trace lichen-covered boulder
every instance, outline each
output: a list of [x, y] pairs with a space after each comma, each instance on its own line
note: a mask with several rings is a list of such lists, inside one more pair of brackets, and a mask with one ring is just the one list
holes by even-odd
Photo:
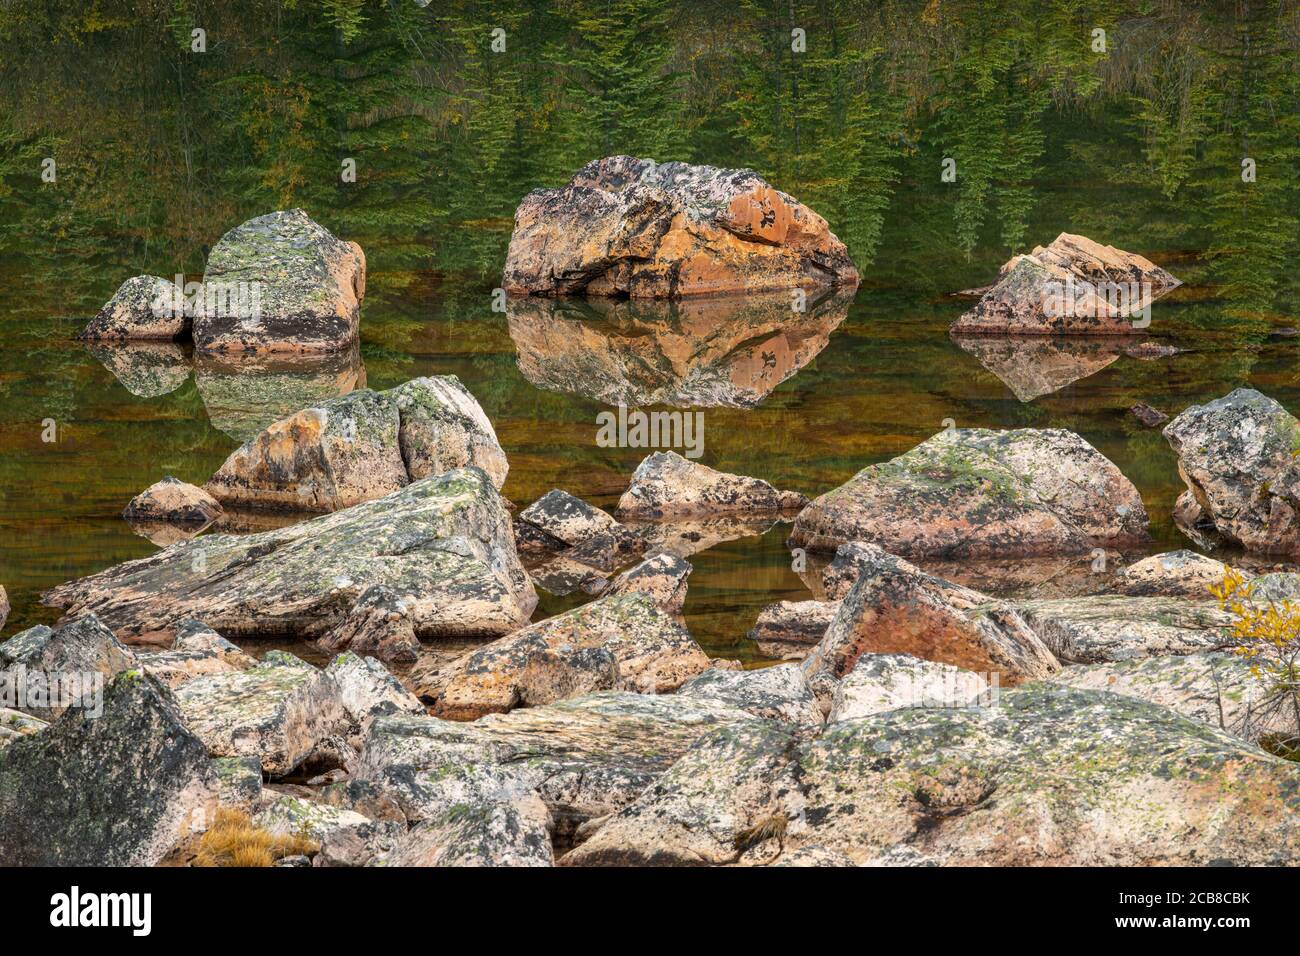
[[424, 714], [425, 709], [418, 699], [405, 688], [384, 665], [374, 658], [348, 652], [336, 656], [325, 669], [326, 676], [332, 680], [337, 690], [339, 701], [352, 722], [355, 732], [363, 732], [375, 718], [401, 713]]
[[471, 394], [453, 377], [416, 379], [388, 391], [358, 390], [300, 411], [274, 423], [233, 452], [204, 487], [226, 504], [248, 508], [317, 512], [334, 511], [389, 494], [416, 480], [470, 465], [482, 467], [498, 489], [504, 481], [508, 465], [489, 422]]
[[176, 700], [187, 725], [203, 742], [214, 757], [258, 756], [265, 774], [283, 777], [307, 759], [321, 742], [349, 726], [351, 717], [344, 708], [337, 684], [325, 672], [284, 652], [273, 651], [259, 664], [248, 669], [194, 678], [175, 689]]
[[365, 257], [357, 243], [340, 240], [298, 208], [253, 218], [226, 233], [210, 251], [203, 280], [205, 308], [196, 310], [193, 329], [196, 348], [202, 352], [241, 353], [281, 352], [300, 353], [340, 351], [349, 348], [358, 338], [360, 304], [365, 292]]
[[192, 525], [207, 525], [221, 515], [224, 510], [219, 502], [204, 490], [167, 475], [133, 498], [123, 511], [123, 517], [133, 521], [154, 521]]
[[0, 866], [152, 866], [164, 858], [183, 838], [206, 827], [217, 810], [221, 788], [203, 743], [188, 729], [168, 690], [139, 671], [123, 671], [105, 689], [102, 713], [96, 716], [72, 709], [45, 730], [0, 748]]
[[923, 660], [904, 654], [863, 654], [850, 672], [836, 683], [827, 720], [831, 722], [851, 720], [905, 707], [937, 707], [996, 706], [995, 692], [983, 675], [947, 664]]
[[1193, 523], [1202, 519], [1221, 537], [1248, 550], [1266, 553], [1300, 553], [1300, 456], [1300, 422], [1279, 403], [1252, 389], [1241, 388], [1206, 404], [1189, 406], [1166, 426], [1163, 433], [1178, 457], [1178, 468], [1196, 508]]
[[765, 656], [787, 659], [802, 659], [823, 639], [839, 608], [838, 601], [828, 602], [811, 600], [794, 602], [785, 601], [774, 603], [763, 608], [748, 636]]
[[1300, 851], [1300, 768], [1216, 729], [1156, 705], [1113, 694], [1037, 684], [1000, 694], [999, 706], [979, 708], [903, 708], [830, 725], [818, 738], [801, 743], [779, 724], [720, 729], [699, 741], [665, 775], [562, 860], [565, 864], [704, 863], [766, 864], [794, 857], [806, 848], [860, 865], [1280, 865], [1292, 863]]
[[414, 663], [419, 656], [420, 645], [415, 630], [411, 608], [407, 601], [385, 585], [372, 585], [362, 593], [344, 620], [335, 628], [320, 639], [321, 648], [329, 652], [348, 651], [363, 655], [372, 655], [383, 661], [398, 663]]
[[15, 708], [49, 721], [71, 708], [97, 713], [103, 688], [117, 673], [137, 667], [137, 656], [91, 613], [68, 621], [53, 629], [37, 626], [21, 632], [0, 645], [0, 690], [2, 699], [15, 698]]
[[771, 187], [751, 170], [720, 169], [676, 162], [662, 163], [614, 155], [588, 164], [563, 188], [530, 192], [517, 208], [502, 284], [510, 294], [628, 296], [635, 298], [670, 298], [696, 294], [858, 284], [858, 275], [844, 245], [830, 231], [825, 220], [792, 197]]
[[521, 706], [536, 706], [598, 690], [623, 689], [646, 693], [668, 693], [709, 666], [709, 660], [685, 628], [643, 594], [607, 597], [530, 626], [484, 646], [437, 670], [418, 670], [411, 675], [418, 695], [431, 704], [431, 713], [448, 719], [472, 720], [489, 713], [502, 713]]
[[807, 503], [807, 497], [792, 491], [779, 491], [766, 481], [719, 471], [689, 460], [673, 452], [656, 452], [644, 458], [635, 471], [628, 489], [620, 498], [618, 509], [619, 515], [646, 518], [706, 516], [721, 514], [777, 514], [798, 509]]
[[526, 624], [537, 599], [514, 550], [508, 513], [486, 474], [472, 467], [415, 482], [388, 496], [284, 528], [247, 535], [207, 535], [47, 591], [45, 601], [75, 616], [91, 610], [123, 637], [169, 642], [177, 621], [189, 617], [201, 619], [225, 635], [315, 639], [338, 627], [369, 586], [383, 584], [407, 601], [418, 637], [499, 636]]
[[910, 557], [1025, 556], [1089, 551], [1096, 547], [1136, 545], [1147, 541], [1147, 515], [1138, 491], [1117, 467], [1076, 434], [1062, 429], [953, 429], [938, 434], [889, 462], [868, 466], [843, 485], [815, 499], [796, 518], [790, 544], [816, 551], [832, 551], [849, 541], [862, 540]]
[[1278, 706], [1278, 701], [1268, 702], [1269, 681], [1252, 673], [1252, 663], [1240, 655], [1229, 652], [1205, 652], [1178, 656], [1160, 656], [1064, 667], [1050, 679], [1054, 683], [1081, 689], [1107, 691], [1165, 706], [1180, 714], [1252, 741], [1271, 735], [1296, 736], [1300, 731], [1295, 713], [1289, 705]]
[[1181, 283], [1170, 274], [1141, 256], [1099, 244], [1083, 236], [1062, 233], [1046, 247], [1036, 247], [1031, 254], [1015, 256], [1002, 267], [998, 282], [984, 294], [974, 308], [962, 315], [952, 326], [953, 334], [1133, 334], [1140, 326], [1132, 316]]
[[1005, 686], [1050, 675], [1059, 666], [1051, 651], [1018, 613], [983, 594], [933, 576], [899, 558], [877, 549], [875, 563], [860, 565], [858, 578], [842, 601], [825, 635], [801, 666], [818, 696], [833, 694], [832, 681], [842, 679], [859, 664], [859, 659], [865, 654], [906, 654], [976, 672]]
[[259, 810], [252, 818], [252, 825], [275, 835], [288, 837], [303, 836], [317, 843], [320, 849], [313, 859], [314, 866], [364, 866], [384, 856], [396, 846], [405, 835], [405, 827], [388, 821], [373, 821], [353, 810], [288, 795], [280, 795]]
[[1185, 549], [1150, 556], [1125, 567], [1116, 577], [1112, 587], [1118, 592], [1133, 596], [1151, 596], [1184, 597], [1205, 601], [1211, 598], [1210, 585], [1221, 585], [1229, 568], [1222, 562]]
[[812, 727], [820, 727], [823, 720], [822, 712], [799, 667], [793, 663], [749, 670], [734, 670], [712, 667], [687, 681], [676, 691], [679, 696], [713, 700], [767, 719], [780, 720]]
[[540, 530], [550, 537], [570, 547], [587, 543], [594, 538], [605, 537], [613, 538], [622, 532], [622, 526], [609, 514], [560, 489], [553, 489], [520, 512], [518, 519]]
[[386, 862], [396, 866], [407, 860], [446, 865], [452, 862], [530, 861], [537, 866], [551, 863], [553, 842], [564, 846], [582, 826], [629, 805], [698, 739], [716, 728], [761, 720], [745, 712], [709, 700], [619, 692], [604, 692], [545, 706], [521, 709], [467, 723], [413, 716], [382, 717], [371, 725], [354, 778], [368, 782], [396, 803], [414, 827], [410, 839], [425, 838], [406, 855], [400, 849]]
[[1086, 597], [1039, 600], [1017, 600], [1011, 603], [1017, 613], [1061, 662], [1090, 663], [1175, 654], [1186, 654], [1223, 648], [1231, 644], [1231, 616], [1211, 601], [1194, 602], [1182, 597], [1130, 597], [1122, 595], [1098, 595]]
[[186, 313], [183, 293], [173, 281], [156, 276], [143, 275], [133, 277], [125, 281], [78, 337], [85, 340], [174, 340], [184, 334], [189, 327], [189, 318]]
[[256, 660], [202, 622], [187, 619], [177, 624], [175, 641], [170, 649], [152, 652], [137, 652], [137, 659], [146, 672], [173, 690], [192, 678], [247, 669], [256, 665]]
[[670, 614], [679, 616], [683, 613], [688, 586], [688, 579], [693, 569], [690, 563], [673, 554], [658, 554], [648, 558], [618, 575], [601, 594], [606, 597], [630, 594], [641, 594], [647, 596], [660, 608]]

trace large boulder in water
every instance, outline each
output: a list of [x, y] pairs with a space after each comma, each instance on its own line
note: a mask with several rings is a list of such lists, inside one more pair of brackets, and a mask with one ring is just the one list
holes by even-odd
[[825, 220], [792, 197], [771, 187], [752, 171], [612, 156], [587, 164], [564, 188], [531, 192], [518, 206], [502, 282], [510, 294], [630, 296], [634, 298], [669, 298], [696, 294], [858, 284], [858, 275], [842, 242], [831, 233]]
[[509, 466], [491, 425], [475, 399], [455, 376], [417, 378], [387, 391], [360, 390], [319, 403], [273, 423], [234, 452], [204, 486], [207, 491], [225, 504], [248, 508], [292, 511], [329, 512], [387, 495], [416, 480], [468, 465], [483, 468], [498, 489], [504, 482]]
[[1047, 247], [1036, 247], [1031, 254], [1017, 256], [1003, 265], [998, 282], [984, 294], [975, 307], [961, 316], [950, 329], [953, 334], [1131, 334], [1146, 323], [1136, 324], [1133, 315], [1149, 306], [1151, 302], [1181, 284], [1176, 278], [1143, 257], [1094, 242], [1086, 237], [1062, 233]]
[[807, 502], [806, 497], [794, 491], [780, 491], [764, 480], [718, 471], [670, 451], [653, 453], [642, 460], [634, 472], [628, 488], [620, 498], [617, 511], [624, 517], [663, 518], [733, 514], [778, 514], [803, 507]]
[[169, 644], [177, 621], [194, 616], [229, 636], [316, 638], [339, 626], [367, 588], [380, 583], [406, 601], [417, 636], [500, 636], [526, 624], [537, 597], [517, 557], [507, 511], [488, 477], [476, 468], [465, 468], [415, 482], [386, 497], [288, 527], [247, 535], [207, 535], [47, 591], [45, 601], [75, 616], [89, 610], [122, 636]]
[[893, 553], [914, 557], [1020, 556], [1086, 552], [1094, 548], [1136, 545], [1147, 541], [1147, 515], [1138, 491], [1116, 466], [1075, 433], [1059, 429], [953, 429], [938, 434], [892, 461], [868, 466], [843, 485], [815, 499], [796, 519], [790, 543], [816, 551], [831, 551], [854, 539], [873, 543]]
[[194, 336], [196, 348], [202, 352], [328, 352], [348, 349], [358, 338], [360, 304], [365, 292], [365, 257], [357, 243], [341, 241], [299, 208], [256, 217], [227, 232], [210, 252], [205, 270], [203, 305], [195, 309]]
[[1191, 514], [1229, 542], [1255, 552], [1300, 554], [1300, 422], [1279, 403], [1255, 390], [1242, 388], [1209, 403], [1187, 407], [1166, 426], [1163, 433], [1178, 456], [1178, 470], [1188, 488], [1175, 515], [1186, 522]]
[[47, 729], [14, 741], [0, 751], [0, 866], [152, 866], [164, 858], [183, 838], [209, 825], [220, 800], [220, 782], [203, 743], [187, 728], [171, 694], [161, 684], [137, 671], [126, 671], [105, 688], [102, 714], [71, 710]]

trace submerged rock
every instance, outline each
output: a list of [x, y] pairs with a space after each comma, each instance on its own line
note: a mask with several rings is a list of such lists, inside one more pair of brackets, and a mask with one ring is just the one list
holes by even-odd
[[194, 343], [200, 352], [244, 353], [253, 352], [324, 352], [348, 349], [358, 338], [359, 310], [365, 289], [365, 257], [357, 243], [341, 241], [299, 208], [256, 217], [227, 232], [209, 253], [203, 282], [207, 307], [197, 311], [194, 320]]
[[709, 666], [709, 660], [685, 628], [661, 610], [645, 595], [608, 596], [556, 617], [532, 625], [482, 647], [460, 659], [430, 671], [419, 669], [411, 676], [417, 695], [431, 703], [431, 713], [448, 719], [473, 720], [485, 714], [506, 712], [521, 706], [538, 706], [597, 690], [622, 689], [654, 694], [669, 692]]
[[1178, 457], [1178, 469], [1192, 501], [1185, 503], [1181, 497], [1175, 515], [1184, 527], [1204, 522], [1225, 540], [1251, 551], [1267, 553], [1300, 553], [1300, 518], [1296, 517], [1300, 499], [1300, 423], [1282, 405], [1254, 390], [1242, 388], [1207, 404], [1189, 406], [1164, 428], [1163, 433]]
[[732, 170], [614, 156], [588, 163], [564, 188], [530, 192], [517, 209], [502, 284], [510, 294], [629, 296], [636, 298], [670, 298], [695, 294], [857, 284], [858, 275], [843, 244], [830, 231], [824, 219], [788, 195], [772, 188], [751, 170]]
[[1149, 405], [1139, 402], [1130, 408], [1130, 413], [1143, 425], [1147, 427], [1155, 427], [1167, 421], [1170, 416]]
[[185, 311], [183, 294], [173, 281], [155, 276], [142, 275], [126, 280], [78, 337], [85, 340], [176, 340], [189, 329], [189, 319]]
[[1094, 242], [1086, 237], [1062, 233], [1046, 247], [1036, 247], [1031, 254], [1016, 256], [1001, 267], [999, 281], [985, 293], [975, 307], [962, 315], [951, 327], [954, 334], [1014, 333], [1019, 334], [1130, 334], [1143, 326], [1130, 316], [1182, 283], [1143, 257]]
[[129, 520], [145, 522], [152, 521], [190, 525], [208, 525], [224, 511], [221, 504], [203, 489], [180, 481], [172, 476], [166, 476], [132, 499], [123, 511], [123, 516]]
[[619, 500], [619, 515], [660, 518], [703, 516], [722, 514], [772, 514], [798, 509], [808, 502], [806, 497], [793, 491], [779, 491], [764, 480], [721, 472], [684, 458], [674, 452], [656, 452], [646, 457], [637, 467], [627, 490]]
[[801, 743], [779, 724], [720, 729], [699, 741], [662, 778], [563, 860], [574, 864], [772, 863], [814, 848], [820, 857], [876, 865], [1281, 865], [1300, 853], [1300, 767], [1165, 708], [1112, 694], [1035, 685], [1001, 694], [997, 708], [904, 708], [830, 725], [819, 738]]
[[660, 405], [676, 409], [695, 407], [754, 408], [781, 383], [794, 376], [827, 346], [831, 334], [846, 317], [853, 293], [842, 290], [808, 298], [803, 312], [794, 312], [789, 291], [664, 301], [640, 299], [508, 298], [506, 305], [510, 335], [517, 350], [519, 370], [529, 382], [546, 390], [577, 395], [631, 408]]
[[482, 467], [497, 488], [504, 481], [508, 465], [491, 426], [475, 400], [454, 376], [416, 379], [388, 391], [359, 390], [300, 411], [273, 424], [235, 451], [204, 486], [222, 502], [240, 507], [329, 512], [390, 494], [412, 481], [468, 465]]
[[941, 432], [894, 460], [866, 467], [846, 483], [816, 499], [796, 517], [790, 544], [816, 551], [831, 551], [851, 540], [869, 541], [891, 552], [916, 557], [1024, 556], [1088, 551], [1096, 547], [1139, 544], [1147, 541], [1147, 514], [1136, 488], [1115, 466], [1078, 435], [1061, 429], [1019, 429], [1013, 430], [955, 429]]
[[526, 624], [537, 599], [515, 552], [507, 512], [486, 474], [471, 467], [413, 483], [391, 495], [282, 529], [241, 536], [210, 534], [46, 592], [45, 601], [75, 616], [91, 610], [123, 637], [168, 641], [177, 620], [197, 617], [226, 635], [315, 639], [338, 626], [369, 586], [383, 584], [407, 602], [417, 636], [500, 636]]
[[71, 709], [47, 729], [0, 748], [0, 866], [153, 866], [165, 857], [183, 838], [206, 827], [217, 810], [221, 787], [202, 742], [188, 729], [169, 692], [159, 683], [135, 670], [119, 674], [105, 689], [102, 713], [96, 716]]

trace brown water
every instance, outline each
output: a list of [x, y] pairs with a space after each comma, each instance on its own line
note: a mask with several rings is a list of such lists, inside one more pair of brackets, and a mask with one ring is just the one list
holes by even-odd
[[[522, 506], [555, 486], [611, 510], [647, 449], [598, 447], [596, 416], [616, 403], [666, 402], [704, 414], [704, 463], [814, 495], [840, 484], [865, 465], [897, 455], [940, 430], [948, 417], [960, 426], [1069, 428], [1083, 435], [1137, 484], [1152, 518], [1153, 551], [1190, 546], [1169, 520], [1180, 486], [1173, 454], [1157, 430], [1143, 427], [1127, 412], [1139, 400], [1171, 413], [1247, 384], [1298, 408], [1297, 339], [1268, 334], [1285, 316], [1229, 317], [1207, 289], [1187, 285], [1155, 305], [1150, 339], [1188, 350], [1172, 357], [1142, 361], [1123, 352], [1132, 342], [952, 341], [946, 328], [967, 303], [899, 287], [864, 286], [851, 296], [812, 304], [803, 316], [760, 299], [684, 304], [512, 303], [506, 315], [492, 310], [491, 288], [480, 281], [395, 283], [378, 273], [363, 306], [361, 353], [299, 366], [229, 368], [194, 362], [184, 347], [89, 348], [66, 338], [83, 320], [53, 316], [6, 325], [0, 367], [5, 399], [0, 408], [0, 577], [15, 607], [4, 634], [57, 616], [38, 602], [42, 589], [155, 550], [118, 516], [130, 497], [166, 473], [199, 484], [256, 429], [312, 400], [363, 385], [384, 389], [418, 375], [456, 373], [483, 404], [511, 461], [504, 494]], [[693, 634], [711, 653], [750, 659], [756, 655], [745, 635], [764, 604], [813, 596], [784, 545], [788, 525], [779, 525], [696, 552], [686, 611]], [[586, 598], [543, 596], [538, 617]], [[987, 586], [1033, 590], [1033, 582], [995, 577]], [[974, 580], [990, 569], [971, 566], [948, 571]], [[47, 419], [57, 427], [57, 441], [43, 441]], [[989, 278], [970, 267], [968, 285]]]

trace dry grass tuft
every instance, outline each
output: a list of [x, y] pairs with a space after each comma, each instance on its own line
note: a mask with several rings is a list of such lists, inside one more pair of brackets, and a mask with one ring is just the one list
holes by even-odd
[[302, 836], [279, 836], [254, 826], [246, 812], [230, 809], [218, 810], [214, 823], [202, 836], [194, 865], [208, 867], [269, 867], [285, 856], [316, 854], [320, 848], [317, 843]]

